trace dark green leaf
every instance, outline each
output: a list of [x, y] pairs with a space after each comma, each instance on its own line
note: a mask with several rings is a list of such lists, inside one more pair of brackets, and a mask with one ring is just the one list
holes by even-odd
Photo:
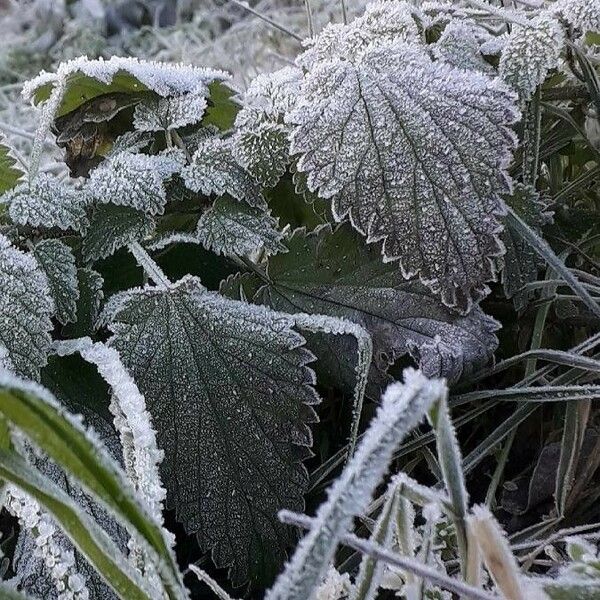
[[144, 395], [157, 430], [158, 444], [165, 452], [163, 475], [169, 501], [189, 531], [197, 532], [202, 548], [211, 549], [217, 566], [231, 565], [231, 578], [237, 586], [249, 578], [265, 583], [275, 575], [293, 538], [291, 531], [276, 520], [280, 508], [301, 508], [308, 475], [300, 462], [312, 440], [307, 423], [316, 419], [309, 405], [316, 402], [312, 372], [305, 366], [311, 355], [301, 347], [304, 339], [291, 329], [293, 320], [264, 308], [232, 301], [205, 290], [196, 278], [188, 277], [166, 289], [151, 287], [119, 294], [107, 304], [104, 315], [114, 333], [110, 343], [116, 348]]

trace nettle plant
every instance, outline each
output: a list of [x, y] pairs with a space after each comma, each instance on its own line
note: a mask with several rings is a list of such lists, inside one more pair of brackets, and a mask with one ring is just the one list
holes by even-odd
[[[0, 478], [6, 483], [5, 504], [22, 526], [15, 558], [16, 586], [44, 598], [188, 598], [163, 519], [165, 504], [219, 567], [227, 567], [231, 585], [268, 586], [280, 571], [267, 599], [373, 599], [384, 586], [407, 598], [492, 597], [494, 589], [508, 598], [574, 597], [581, 588], [600, 585], [595, 550], [582, 538], [567, 541], [572, 560], [555, 579], [521, 574], [504, 534], [487, 507], [469, 507], [461, 457], [447, 405], [448, 387], [464, 380], [493, 360], [499, 324], [478, 306], [489, 292], [488, 283], [501, 276], [505, 294], [520, 311], [530, 302], [539, 267], [547, 263], [596, 318], [600, 315], [597, 301], [539, 235], [551, 218], [540, 162], [575, 131], [586, 140], [600, 103], [599, 81], [588, 55], [600, 22], [599, 5], [585, 0], [562, 0], [548, 7], [506, 11], [481, 2], [412, 5], [392, 0], [373, 3], [350, 24], [333, 24], [308, 39], [294, 66], [257, 77], [243, 94], [233, 94], [226, 72], [117, 57], [106, 60], [75, 59], [27, 83], [23, 95], [41, 109], [39, 125], [28, 162], [3, 145], [0, 155], [0, 362], [4, 370], [0, 407]], [[347, 445], [337, 462], [347, 463], [313, 519], [301, 515], [310, 480], [304, 462], [311, 454], [311, 425], [316, 423], [317, 381], [354, 395]], [[434, 432], [441, 486], [426, 488], [403, 473], [394, 475], [380, 495], [375, 494], [401, 441], [426, 415]], [[50, 131], [64, 153], [70, 176], [58, 176], [43, 168]], [[353, 579], [332, 566], [340, 543], [355, 548], [363, 556]], [[359, 442], [364, 396], [380, 401], [381, 405]], [[372, 515], [370, 542], [351, 533], [356, 515]], [[556, 101], [586, 100], [586, 126]], [[574, 465], [568, 463], [558, 503], [564, 509]], [[229, 597], [203, 570], [190, 567], [220, 598]], [[309, 529], [282, 572], [287, 551], [297, 539], [298, 527]], [[587, 398], [591, 392], [583, 386], [562, 399]], [[411, 360], [419, 371], [397, 369]], [[82, 414], [91, 431], [70, 413]]]

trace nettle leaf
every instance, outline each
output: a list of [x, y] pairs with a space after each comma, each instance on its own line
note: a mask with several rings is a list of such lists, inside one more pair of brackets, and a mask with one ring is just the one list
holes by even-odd
[[51, 317], [55, 309], [46, 277], [32, 256], [24, 253], [12, 246], [7, 238], [0, 234], [0, 316], [0, 346], [8, 350], [8, 359], [18, 373], [26, 377], [36, 379], [40, 368], [45, 365], [51, 342], [50, 333], [52, 329]]
[[48, 228], [56, 227], [64, 230], [73, 229], [77, 231], [84, 231], [89, 224], [86, 213], [90, 200], [89, 196], [84, 192], [62, 183], [56, 178], [44, 173], [39, 173], [33, 181], [21, 183], [4, 195], [3, 201], [9, 203], [9, 215], [16, 224]]
[[413, 45], [421, 45], [421, 35], [418, 23], [423, 17], [419, 9], [406, 2], [392, 2], [381, 0], [367, 4], [364, 14], [347, 25], [330, 23], [316, 36], [306, 41], [307, 50], [296, 59], [298, 64], [308, 69], [314, 68], [331, 60], [339, 59], [351, 61], [357, 59], [376, 45], [387, 45], [407, 43]]
[[233, 156], [259, 183], [268, 187], [274, 186], [285, 172], [286, 168], [290, 161], [289, 152], [289, 135], [291, 128], [283, 122], [285, 114], [292, 109], [300, 92], [300, 87], [302, 80], [302, 70], [292, 67], [285, 67], [275, 72], [257, 76], [251, 83], [243, 96], [243, 106], [236, 118], [236, 132], [233, 138]]
[[118, 249], [132, 242], [142, 240], [150, 235], [154, 231], [155, 225], [154, 219], [146, 213], [129, 206], [119, 206], [112, 204], [101, 204], [96, 207], [91, 217], [89, 230], [83, 240], [81, 252], [85, 261], [92, 262], [110, 256]]
[[[493, 67], [485, 61], [480, 50], [482, 41], [486, 38], [486, 31], [472, 23], [458, 20], [453, 20], [446, 26], [439, 39], [433, 47], [433, 53], [436, 58], [445, 62], [455, 68], [478, 71], [494, 76], [495, 72]], [[487, 33], [487, 40], [491, 37]]]
[[527, 100], [531, 97], [538, 85], [543, 83], [550, 70], [558, 66], [565, 40], [563, 28], [558, 21], [549, 14], [543, 13], [531, 20], [529, 27], [514, 24], [500, 58], [499, 73], [501, 78], [518, 92], [521, 100]]
[[104, 297], [103, 290], [103, 278], [98, 272], [90, 268], [79, 268], [77, 272], [79, 295], [76, 307], [76, 322], [70, 325], [65, 329], [68, 336], [72, 338], [91, 336], [95, 331], [97, 322], [100, 312], [101, 305]]
[[120, 206], [127, 206], [154, 215], [163, 213], [167, 199], [163, 181], [180, 170], [185, 158], [176, 151], [168, 150], [156, 155], [149, 155], [124, 151], [110, 157], [91, 172], [87, 187], [90, 194], [101, 203], [110, 203]]
[[298, 107], [287, 116], [297, 126], [292, 138], [292, 152], [300, 154], [298, 169], [308, 174], [308, 188], [333, 201], [333, 214], [337, 221], [349, 216], [353, 226], [372, 242], [382, 240], [385, 260], [397, 260], [406, 279], [417, 274], [433, 292], [440, 294], [444, 303], [465, 312], [489, 291], [484, 282], [495, 278], [498, 257], [504, 251], [498, 237], [502, 227], [498, 217], [504, 212], [500, 194], [509, 191], [506, 169], [516, 137], [508, 127], [518, 116], [511, 93], [504, 85], [481, 74], [454, 69], [404, 45], [369, 50], [355, 64], [339, 60], [322, 63], [308, 72]]
[[66, 82], [65, 89], [57, 115], [59, 117], [74, 110], [87, 101], [100, 95], [115, 92], [137, 93], [143, 91], [151, 91], [162, 97], [177, 96], [193, 93], [208, 96], [210, 92], [210, 85], [228, 80], [230, 75], [222, 71], [188, 65], [139, 60], [133, 57], [124, 57], [114, 56], [107, 60], [100, 59], [91, 60], [83, 56], [60, 64], [56, 73], [43, 72], [23, 86], [23, 97], [31, 99], [37, 104], [48, 99], [53, 89], [60, 80]]
[[46, 275], [55, 307], [55, 316], [63, 325], [76, 320], [76, 311], [79, 294], [77, 272], [74, 255], [69, 247], [58, 239], [49, 239], [41, 241], [35, 245], [33, 253], [40, 267]]
[[109, 301], [102, 316], [114, 334], [109, 342], [118, 352], [143, 393], [158, 433], [158, 444], [165, 452], [162, 474], [168, 491], [168, 501], [188, 531], [197, 532], [202, 549], [211, 549], [217, 566], [230, 566], [234, 586], [250, 578], [267, 582], [276, 572], [294, 535], [276, 519], [280, 508], [301, 508], [308, 476], [300, 461], [307, 456], [312, 437], [307, 424], [317, 419], [310, 405], [319, 400], [312, 386], [313, 374], [305, 365], [313, 356], [301, 346], [305, 340], [292, 329], [292, 319], [259, 307], [229, 300], [205, 290], [196, 278], [188, 276], [167, 288], [148, 287], [121, 293]]
[[264, 248], [270, 255], [287, 249], [281, 243], [282, 235], [277, 226], [277, 220], [265, 212], [235, 200], [227, 195], [216, 200], [213, 206], [200, 217], [196, 234], [200, 242], [208, 249], [218, 254], [229, 255], [247, 255]]
[[242, 129], [236, 133], [234, 143], [234, 156], [238, 163], [244, 168], [261, 184], [267, 187], [274, 187], [284, 174], [289, 163], [289, 128], [279, 123], [263, 122], [252, 128]]
[[[498, 343], [494, 332], [499, 325], [475, 306], [468, 316], [460, 316], [449, 310], [417, 280], [405, 281], [393, 264], [382, 262], [378, 248], [366, 245], [348, 226], [340, 226], [333, 233], [329, 225], [307, 234], [304, 230], [296, 230], [287, 242], [288, 252], [270, 258], [267, 269], [268, 283], [264, 283], [250, 298], [282, 311], [315, 313], [347, 318], [361, 325], [372, 335], [375, 364], [383, 371], [400, 356], [410, 353], [428, 377], [441, 376], [454, 380], [489, 361]], [[310, 348], [320, 357], [330, 355], [332, 340], [328, 340]], [[353, 359], [354, 353], [346, 351], [343, 355], [340, 351], [334, 353], [340, 363]], [[372, 379], [382, 378], [372, 370]], [[350, 371], [350, 365], [344, 365], [343, 371]]]
[[227, 194], [241, 201], [246, 201], [250, 206], [266, 208], [266, 201], [262, 195], [260, 187], [254, 179], [235, 159], [233, 155], [231, 140], [217, 137], [209, 137], [200, 142], [192, 157], [191, 163], [181, 170], [181, 176], [187, 188], [196, 193], [221, 196]]
[[600, 8], [597, 2], [591, 2], [588, 0], [557, 0], [548, 9], [555, 14], [559, 14], [563, 18], [574, 28], [582, 32], [596, 32], [600, 31]]
[[207, 106], [207, 98], [202, 94], [187, 94], [166, 98], [151, 98], [137, 105], [134, 112], [133, 123], [135, 128], [140, 131], [158, 131], [175, 129], [198, 123], [202, 120]]
[[[507, 224], [502, 235], [502, 240], [506, 248], [502, 278], [503, 287], [507, 298], [512, 298], [517, 312], [525, 308], [534, 292], [522, 290], [523, 286], [536, 280], [539, 269], [543, 267], [544, 263], [537, 254], [518, 232], [513, 230], [511, 226]], [[552, 213], [548, 212], [546, 204], [532, 187], [517, 183], [514, 187], [512, 194], [506, 197], [506, 202], [531, 226], [537, 230], [552, 221]]]
[[13, 188], [18, 182], [23, 175], [22, 170], [16, 166], [17, 162], [16, 160], [11, 154], [9, 146], [4, 143], [4, 138], [0, 135], [0, 194], [2, 194]]

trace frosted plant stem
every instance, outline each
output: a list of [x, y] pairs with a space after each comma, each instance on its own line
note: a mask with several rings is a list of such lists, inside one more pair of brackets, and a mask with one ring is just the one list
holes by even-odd
[[541, 136], [541, 88], [539, 85], [535, 93], [524, 112], [524, 122], [522, 172], [522, 178], [525, 185], [535, 186], [538, 177], [539, 165], [539, 155]]
[[348, 21], [348, 18], [346, 5], [345, 0], [340, 0], [342, 12], [342, 17], [344, 25], [347, 25]]
[[221, 588], [217, 582], [207, 573], [195, 565], [189, 564], [189, 569], [197, 576], [199, 580], [206, 584], [216, 596], [220, 600], [233, 600], [231, 596], [227, 592]]
[[305, 4], [307, 18], [308, 28], [308, 34], [309, 38], [314, 37], [314, 25], [312, 12], [310, 2], [310, 0], [304, 0]]
[[158, 265], [141, 246], [138, 242], [133, 242], [128, 245], [128, 248], [134, 256], [137, 262], [143, 269], [146, 274], [160, 287], [167, 289], [171, 286], [171, 283], [160, 267]]
[[228, 0], [231, 2], [247, 11], [270, 25], [275, 28], [285, 33], [300, 42], [304, 39], [284, 26], [278, 23], [267, 16], [257, 11], [251, 7], [249, 5], [247, 2], [239, 0]]
[[292, 315], [297, 326], [310, 332], [319, 332], [337, 335], [350, 335], [355, 338], [357, 345], [356, 381], [354, 394], [353, 415], [347, 457], [351, 458], [354, 453], [356, 446], [365, 393], [372, 356], [373, 349], [371, 336], [363, 327], [347, 319], [323, 315], [313, 315], [302, 313]]
[[[371, 557], [388, 564], [410, 572], [431, 582], [443, 588], [467, 598], [475, 600], [501, 600], [498, 596], [476, 588], [461, 581], [442, 574], [439, 570], [424, 564], [419, 561], [402, 556], [368, 540], [359, 537], [353, 534], [347, 533], [341, 537], [341, 543]], [[289, 511], [280, 511], [279, 516], [282, 522], [297, 526], [306, 529], [310, 529], [314, 526], [316, 519], [300, 514]]]
[[[371, 537], [371, 541], [382, 546], [388, 548], [391, 541], [394, 525], [394, 518], [398, 512], [401, 499], [398, 486], [393, 483], [388, 487], [386, 500], [375, 526]], [[358, 574], [353, 592], [350, 597], [350, 600], [371, 600], [375, 598], [380, 584], [383, 571], [383, 565], [374, 558], [367, 555], [361, 561]]]
[[[18, 519], [21, 528], [26, 529], [32, 537], [36, 546], [36, 551], [40, 556], [50, 575], [51, 580], [58, 593], [58, 597], [69, 597], [75, 600], [84, 600], [88, 598], [89, 591], [85, 583], [85, 579], [76, 569], [75, 559], [73, 551], [66, 551], [57, 543], [55, 533], [57, 528], [51, 516], [41, 508], [38, 502], [15, 486], [11, 485], [6, 488], [6, 501], [5, 505], [8, 511]], [[72, 596], [67, 596], [68, 592]]]
[[432, 427], [435, 431], [438, 459], [443, 476], [445, 486], [450, 498], [453, 511], [452, 517], [456, 530], [457, 545], [461, 563], [461, 570], [464, 577], [467, 573], [468, 559], [469, 552], [466, 525], [465, 521], [468, 510], [468, 494], [466, 489], [462, 465], [462, 459], [455, 430], [451, 420], [447, 402], [447, 396], [443, 396], [428, 412], [428, 418]]
[[29, 177], [29, 181], [32, 181], [36, 176], [39, 169], [42, 151], [47, 135], [63, 97], [66, 88], [66, 84], [64, 80], [60, 78], [56, 83], [49, 97], [42, 106], [40, 121], [34, 137], [30, 160]]

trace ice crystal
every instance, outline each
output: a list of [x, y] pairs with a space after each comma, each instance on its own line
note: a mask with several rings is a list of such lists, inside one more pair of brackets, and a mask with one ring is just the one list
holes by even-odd
[[522, 100], [528, 100], [534, 92], [538, 85], [543, 83], [550, 70], [558, 66], [561, 52], [564, 44], [564, 32], [559, 22], [549, 14], [542, 13], [530, 21], [530, 26], [526, 27], [519, 25], [514, 26], [501, 55], [499, 70], [500, 77], [517, 91]]
[[[84, 359], [97, 367], [100, 374], [111, 387], [113, 393], [110, 409], [114, 416], [115, 429], [119, 432], [126, 474], [145, 502], [154, 521], [163, 526], [162, 510], [166, 492], [162, 485], [158, 469], [164, 454], [156, 446], [156, 436], [144, 399], [135, 383], [123, 365], [117, 351], [99, 342], [94, 343], [88, 338], [81, 339], [56, 343], [55, 347], [60, 355], [79, 352]], [[129, 542], [130, 558], [142, 571], [149, 589], [160, 590], [161, 584], [157, 571], [152, 561], [133, 537]], [[167, 543], [172, 547], [174, 542], [174, 536], [163, 527], [162, 531]]]
[[33, 253], [40, 267], [45, 274], [50, 288], [51, 295], [54, 301], [56, 318], [64, 325], [76, 320], [76, 306], [79, 295], [77, 272], [74, 255], [69, 247], [59, 240], [53, 239], [43, 240], [36, 244]]
[[433, 402], [443, 395], [445, 387], [441, 380], [428, 380], [420, 373], [408, 368], [404, 373], [404, 384], [397, 383], [389, 387], [382, 399], [382, 403], [354, 455], [329, 491], [327, 500], [319, 507], [312, 527], [299, 544], [293, 556], [266, 595], [264, 600], [314, 600], [318, 586], [324, 577], [341, 537], [351, 528], [354, 517], [365, 510], [377, 485], [386, 472], [394, 450], [411, 429], [417, 425]]
[[92, 196], [101, 203], [110, 203], [120, 206], [128, 206], [151, 215], [162, 214], [167, 200], [163, 181], [181, 169], [182, 162], [180, 157], [172, 152], [166, 151], [160, 154], [151, 156], [145, 154], [123, 151], [109, 158], [93, 170], [88, 181], [87, 189]]
[[250, 254], [264, 248], [268, 253], [273, 254], [287, 249], [281, 243], [282, 235], [277, 226], [277, 220], [265, 212], [226, 196], [217, 199], [213, 207], [202, 215], [197, 225], [197, 235], [200, 242], [207, 248], [218, 254], [222, 254], [230, 256], [241, 256]]
[[158, 131], [175, 129], [200, 122], [207, 106], [206, 95], [194, 93], [165, 98], [149, 99], [137, 105], [134, 112], [133, 124], [138, 131]]
[[51, 340], [49, 333], [52, 329], [51, 317], [54, 311], [54, 307], [47, 279], [33, 257], [13, 247], [7, 238], [0, 234], [0, 345], [7, 350], [11, 362], [17, 372], [29, 378], [37, 378], [39, 368], [46, 364], [46, 359]]
[[181, 174], [186, 186], [192, 191], [206, 195], [213, 195], [221, 196], [227, 193], [238, 200], [245, 201], [252, 207], [265, 207], [266, 203], [257, 182], [253, 178], [235, 159], [232, 152], [232, 144], [230, 139], [223, 139], [216, 137], [210, 137], [200, 142], [190, 164], [182, 169]]
[[[308, 234], [303, 230], [296, 230], [287, 242], [288, 252], [271, 258], [268, 267], [269, 284], [258, 284], [258, 292], [251, 299], [265, 303], [278, 310], [289, 312], [301, 311], [346, 318], [364, 327], [373, 338], [375, 366], [384, 369], [403, 355], [410, 352], [426, 375], [432, 377], [442, 376], [454, 380], [489, 361], [497, 345], [494, 333], [499, 325], [476, 307], [464, 318], [450, 311], [418, 281], [405, 281], [392, 263], [383, 263], [376, 247], [368, 245], [345, 224], [332, 231], [329, 225]], [[341, 376], [349, 372], [348, 380], [354, 381], [352, 349], [340, 350], [341, 339], [323, 339], [310, 339], [310, 347], [325, 364], [332, 364], [331, 370]], [[372, 368], [371, 378], [377, 375]]]
[[292, 319], [263, 308], [229, 300], [205, 290], [194, 277], [188, 277], [166, 288], [148, 287], [116, 295], [106, 306], [103, 316], [114, 333], [110, 343], [138, 384], [157, 429], [158, 443], [165, 452], [162, 474], [167, 488], [169, 505], [174, 506], [187, 531], [197, 531], [202, 548], [211, 549], [217, 565], [232, 565], [232, 581], [240, 583], [251, 574], [273, 574], [276, 567], [261, 549], [267, 546], [277, 562], [294, 536], [275, 519], [279, 508], [300, 508], [308, 477], [300, 461], [312, 439], [306, 423], [316, 419], [310, 405], [318, 401], [312, 385], [313, 373], [304, 366], [312, 355], [302, 348], [303, 338], [292, 330]]
[[488, 292], [485, 282], [496, 277], [497, 257], [504, 251], [497, 237], [502, 227], [497, 217], [504, 211], [499, 195], [509, 189], [506, 170], [516, 138], [508, 126], [519, 117], [511, 93], [505, 85], [477, 72], [454, 69], [440, 62], [433, 62], [419, 50], [402, 45], [369, 50], [356, 65], [338, 59], [316, 66], [307, 73], [298, 107], [287, 116], [297, 126], [292, 138], [292, 152], [299, 154], [298, 169], [308, 174], [308, 187], [324, 198], [332, 198], [334, 217], [339, 221], [349, 215], [353, 226], [371, 242], [382, 240], [384, 260], [398, 260], [405, 279], [417, 274], [447, 304], [465, 312]]
[[163, 455], [156, 445], [156, 435], [151, 422], [151, 418], [146, 408], [145, 399], [121, 362], [118, 352], [100, 342], [93, 343], [89, 338], [81, 338], [76, 340], [72, 340], [55, 343], [55, 349], [60, 356], [79, 352], [85, 360], [95, 365], [103, 378], [111, 387], [116, 404], [122, 413], [115, 416], [115, 421], [122, 440], [128, 435], [131, 437], [133, 461], [130, 470], [127, 474], [146, 502], [152, 516], [157, 523], [162, 523], [162, 513], [163, 503], [166, 493], [162, 486], [158, 471]]
[[33, 98], [39, 89], [55, 82], [68, 80], [69, 77], [80, 73], [107, 85], [111, 83], [114, 76], [121, 72], [125, 72], [133, 76], [141, 84], [140, 89], [148, 89], [163, 97], [174, 96], [189, 93], [206, 94], [208, 83], [217, 80], [226, 80], [230, 77], [222, 71], [182, 64], [173, 64], [151, 61], [145, 61], [132, 57], [113, 56], [109, 60], [99, 59], [91, 60], [86, 57], [80, 57], [60, 64], [55, 74], [43, 72], [35, 78], [27, 82], [23, 87], [23, 96], [27, 99]]
[[129, 206], [119, 206], [112, 204], [101, 204], [95, 208], [90, 220], [90, 226], [82, 244], [82, 253], [84, 260], [91, 262], [108, 257], [120, 248], [134, 241], [141, 241], [153, 232], [155, 226], [154, 219], [146, 213]]
[[56, 227], [63, 230], [72, 229], [79, 231], [83, 231], [89, 223], [86, 215], [86, 209], [90, 201], [89, 196], [83, 192], [60, 182], [55, 177], [41, 172], [33, 181], [21, 183], [3, 196], [1, 201], [9, 204], [9, 215], [16, 224], [50, 228]]

